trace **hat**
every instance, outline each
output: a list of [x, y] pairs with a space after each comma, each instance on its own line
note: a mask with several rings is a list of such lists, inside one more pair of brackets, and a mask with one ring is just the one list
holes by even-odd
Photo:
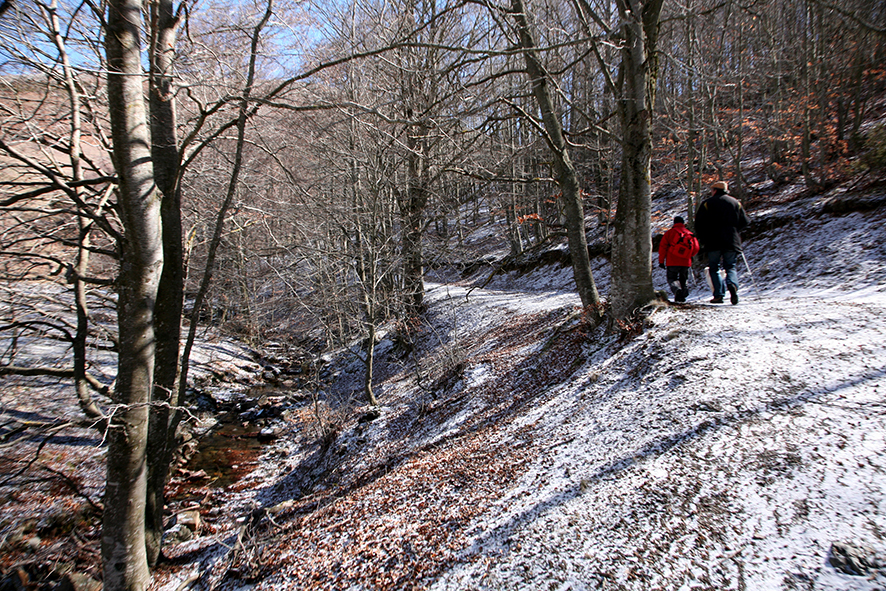
[[720, 189], [727, 193], [728, 189], [728, 183], [724, 181], [717, 181], [711, 185], [711, 188], [715, 190]]
[[676, 216], [674, 219], [674, 223], [677, 224], [683, 224], [684, 222], [684, 218], [681, 216]]

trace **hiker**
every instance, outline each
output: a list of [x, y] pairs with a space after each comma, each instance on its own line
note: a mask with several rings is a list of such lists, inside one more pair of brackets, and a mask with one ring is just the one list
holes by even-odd
[[[711, 185], [712, 193], [699, 207], [695, 219], [695, 231], [703, 249], [707, 254], [713, 298], [710, 303], [723, 303], [726, 290], [730, 292], [730, 303], [735, 306], [739, 302], [738, 293], [739, 286], [736, 265], [737, 257], [741, 252], [741, 240], [740, 233], [749, 223], [749, 219], [740, 202], [728, 194], [728, 184], [724, 181], [717, 181]], [[726, 273], [725, 286], [719, 272], [720, 261]]]
[[676, 216], [672, 227], [664, 235], [659, 246], [659, 266], [666, 269], [666, 277], [676, 303], [684, 303], [689, 292], [687, 285], [689, 270], [692, 264], [692, 259], [699, 251], [699, 242], [688, 228], [684, 224], [684, 219], [680, 216]]

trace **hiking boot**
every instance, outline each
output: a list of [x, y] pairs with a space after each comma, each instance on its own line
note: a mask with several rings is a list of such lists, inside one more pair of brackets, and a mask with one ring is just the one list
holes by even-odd
[[721, 304], [719, 303], [724, 303], [724, 298], [721, 296], [716, 296], [710, 300], [710, 303]]
[[726, 286], [730, 294], [730, 301], [732, 305], [738, 304], [739, 300], [737, 290], [737, 286], [731, 284]]

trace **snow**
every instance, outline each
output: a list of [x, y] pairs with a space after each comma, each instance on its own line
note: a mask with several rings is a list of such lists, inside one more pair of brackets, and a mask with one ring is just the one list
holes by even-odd
[[[222, 589], [384, 588], [473, 589], [810, 589], [869, 590], [886, 588], [886, 575], [849, 576], [833, 568], [827, 560], [832, 543], [853, 543], [886, 556], [886, 257], [886, 210], [819, 217], [811, 204], [806, 215], [746, 242], [746, 254], [753, 276], [742, 262], [739, 306], [713, 305], [699, 273], [686, 306], [651, 309], [644, 331], [626, 340], [598, 329], [583, 335], [568, 267], [497, 276], [483, 288], [474, 287], [487, 276], [457, 283], [428, 283], [428, 299], [439, 346], [457, 349], [462, 371], [428, 398], [405, 374], [393, 372], [381, 384], [383, 415], [361, 430], [356, 456], [325, 464], [338, 480], [317, 478], [310, 507], [295, 515], [278, 517], [267, 569], [260, 578], [222, 583]], [[272, 506], [296, 495], [280, 483], [304, 464], [310, 452], [280, 441], [253, 476], [254, 486], [231, 498], [230, 515], [243, 514], [257, 505]], [[353, 440], [356, 424], [345, 422], [334, 450]], [[606, 263], [598, 262], [594, 271], [601, 293], [606, 294]], [[183, 575], [157, 581], [157, 588], [175, 590]], [[362, 481], [354, 472], [380, 466], [385, 470]], [[667, 289], [663, 271], [656, 269], [656, 288]], [[219, 526], [218, 539], [230, 544], [230, 531]]]
[[[823, 563], [831, 543], [854, 539], [880, 547], [879, 532], [883, 531], [883, 432], [882, 400], [885, 353], [882, 297], [877, 304], [836, 303], [810, 297], [798, 302], [772, 297], [736, 307], [691, 311], [668, 309], [655, 314], [655, 327], [621, 354], [638, 364], [654, 359], [639, 378], [602, 371], [593, 389], [573, 389], [599, 367], [591, 361], [548, 402], [512, 425], [539, 424], [551, 441], [570, 439], [524, 475], [473, 540], [475, 549], [494, 541], [508, 551], [491, 563], [466, 565], [445, 576], [434, 588], [554, 588], [568, 582], [573, 589], [596, 588], [604, 575], [622, 588], [679, 588], [678, 582], [695, 582], [706, 588], [780, 589], [787, 578], [798, 572], [824, 588], [877, 588], [858, 580], [841, 582]], [[739, 549], [743, 565], [740, 573], [735, 560]]]

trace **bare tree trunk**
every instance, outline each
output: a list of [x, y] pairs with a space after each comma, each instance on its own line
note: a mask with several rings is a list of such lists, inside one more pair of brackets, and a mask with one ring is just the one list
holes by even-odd
[[692, 0], [687, 0], [685, 25], [686, 29], [687, 73], [688, 77], [687, 82], [688, 123], [687, 138], [687, 204], [686, 219], [689, 227], [694, 227], [695, 202], [694, 195], [700, 194], [700, 183], [701, 169], [696, 175], [696, 164], [697, 156], [696, 151], [697, 133], [696, 129], [695, 54], [694, 50], [696, 33], [695, 28], [695, 16], [693, 12]]
[[[505, 198], [505, 202], [503, 206], [508, 229], [507, 233], [511, 256], [517, 256], [523, 253], [523, 243], [517, 213], [517, 201], [515, 192], [512, 192], [510, 196]], [[513, 187], [514, 183], [508, 183]]]
[[146, 502], [146, 540], [149, 565], [153, 567], [159, 558], [163, 524], [164, 490], [174, 450], [176, 429], [180, 419], [177, 380], [179, 376], [179, 357], [184, 284], [180, 185], [179, 180], [180, 158], [176, 128], [176, 107], [172, 71], [178, 21], [174, 14], [173, 0], [159, 0], [151, 3], [152, 36], [150, 49], [151, 75], [149, 96], [153, 161], [157, 185], [163, 196], [161, 208], [164, 264], [158, 289], [158, 307], [155, 314], [155, 331], [156, 345], [153, 396], [151, 411], [148, 444], [148, 486]]
[[541, 113], [547, 141], [554, 158], [556, 176], [562, 192], [562, 201], [565, 209], [568, 244], [572, 261], [573, 275], [583, 307], [589, 310], [592, 317], [598, 322], [602, 316], [601, 303], [591, 271], [585, 231], [583, 206], [577, 173], [570, 156], [560, 120], [557, 115], [548, 85], [547, 74], [536, 53], [536, 45], [529, 26], [528, 20], [522, 0], [512, 0], [512, 15], [515, 21], [530, 83]]
[[423, 237], [424, 212], [427, 201], [427, 192], [422, 180], [425, 163], [420, 133], [410, 129], [407, 133], [407, 147], [409, 151], [407, 158], [407, 185], [405, 198], [401, 199], [400, 208], [403, 231], [404, 288], [406, 299], [406, 307], [408, 315], [413, 316], [420, 314], [423, 308], [424, 301], [422, 235]]
[[638, 308], [652, 301], [655, 297], [652, 281], [651, 258], [651, 201], [650, 170], [652, 143], [651, 127], [657, 71], [656, 47], [659, 17], [663, 0], [627, 0], [619, 3], [623, 26], [624, 42], [619, 78], [621, 89], [619, 112], [622, 125], [622, 161], [621, 182], [615, 219], [612, 254], [612, 284], [609, 299], [613, 320], [626, 319]]
[[745, 113], [744, 102], [744, 59], [743, 28], [739, 20], [738, 33], [738, 44], [737, 49], [738, 73], [736, 84], [738, 106], [737, 121], [735, 133], [735, 145], [733, 163], [735, 173], [732, 191], [733, 195], [738, 199], [742, 201], [746, 198], [745, 182], [741, 168], [741, 164], [743, 152], [743, 138]]
[[178, 388], [179, 396], [185, 391], [190, 355], [195, 340], [200, 310], [210, 286], [215, 266], [215, 261], [222, 237], [226, 217], [237, 191], [242, 163], [248, 110], [255, 79], [256, 64], [261, 33], [273, 13], [273, 0], [267, 0], [266, 10], [262, 18], [252, 31], [250, 54], [246, 82], [239, 108], [236, 126], [237, 130], [233, 168], [224, 200], [217, 214], [214, 229], [208, 249], [205, 269], [195, 299], [189, 329], [182, 354]]
[[368, 403], [372, 406], [378, 406], [378, 401], [374, 393], [373, 385], [374, 375], [374, 362], [376, 334], [376, 326], [374, 320], [369, 320], [366, 327], [367, 333], [365, 344], [365, 367], [364, 388], [367, 398]]
[[373, 391], [375, 351], [379, 302], [377, 267], [377, 262], [381, 254], [375, 241], [366, 234], [372, 234], [372, 228], [364, 228], [363, 224], [371, 225], [377, 217], [378, 212], [365, 206], [360, 192], [356, 174], [352, 176], [354, 182], [353, 189], [355, 220], [355, 240], [356, 244], [355, 263], [359, 287], [361, 291], [361, 300], [363, 315], [363, 325], [365, 333], [363, 350], [365, 354], [363, 361], [365, 365], [364, 388], [368, 404], [377, 407], [378, 403]]
[[812, 54], [810, 36], [814, 33], [811, 8], [807, 0], [805, 4], [804, 19], [804, 33], [802, 37], [802, 52], [803, 56], [801, 70], [803, 105], [802, 134], [801, 145], [801, 170], [806, 187], [815, 187], [817, 184], [811, 173], [810, 165], [811, 153], [811, 108], [810, 101], [812, 100], [811, 73]]
[[148, 433], [148, 407], [153, 385], [154, 351], [154, 309], [163, 259], [160, 214], [161, 196], [156, 187], [150, 149], [151, 144], [144, 102], [140, 44], [141, 2], [136, 0], [111, 0], [108, 5], [106, 44], [108, 63], [108, 96], [113, 144], [113, 157], [119, 180], [119, 211], [124, 233], [120, 247], [121, 263], [118, 281], [118, 316], [119, 334], [118, 373], [114, 401], [117, 405], [112, 414], [108, 433], [107, 474], [102, 531], [103, 580], [105, 591], [143, 591], [150, 581], [145, 543], [146, 445]]
[[[423, 67], [414, 47], [403, 47], [398, 55], [401, 80], [400, 98], [406, 123], [405, 133], [406, 161], [406, 188], [396, 192], [402, 228], [403, 283], [406, 313], [410, 316], [416, 316], [422, 312], [424, 300], [422, 238], [424, 211], [428, 200], [426, 180], [427, 152], [427, 126], [419, 120], [426, 115], [422, 92], [422, 81]], [[417, 25], [416, 18], [417, 0], [408, 0], [402, 4], [402, 20], [399, 24], [404, 34], [413, 35]]]
[[[69, 281], [73, 282], [74, 301], [77, 324], [72, 344], [74, 385], [80, 407], [88, 418], [98, 419], [103, 417], [103, 413], [92, 397], [86, 371], [87, 359], [87, 341], [89, 326], [89, 315], [85, 279], [89, 264], [90, 232], [93, 226], [92, 221], [87, 221], [83, 215], [79, 215], [77, 221], [79, 228], [76, 262], [71, 270]], [[81, 141], [82, 132], [81, 111], [81, 97], [68, 56], [57, 13], [57, 2], [53, 2], [48, 13], [50, 22], [51, 32], [62, 62], [65, 86], [71, 106], [71, 116], [70, 157], [72, 184], [71, 189], [75, 194], [74, 201], [78, 208], [82, 200], [77, 183], [83, 179]]]
[[849, 134], [849, 143], [850, 149], [854, 152], [860, 150], [863, 143], [860, 134], [860, 128], [864, 118], [865, 109], [864, 82], [865, 60], [861, 57], [862, 53], [858, 51], [852, 74], [852, 83], [851, 87], [853, 91], [851, 100], [853, 111], [852, 124]]

